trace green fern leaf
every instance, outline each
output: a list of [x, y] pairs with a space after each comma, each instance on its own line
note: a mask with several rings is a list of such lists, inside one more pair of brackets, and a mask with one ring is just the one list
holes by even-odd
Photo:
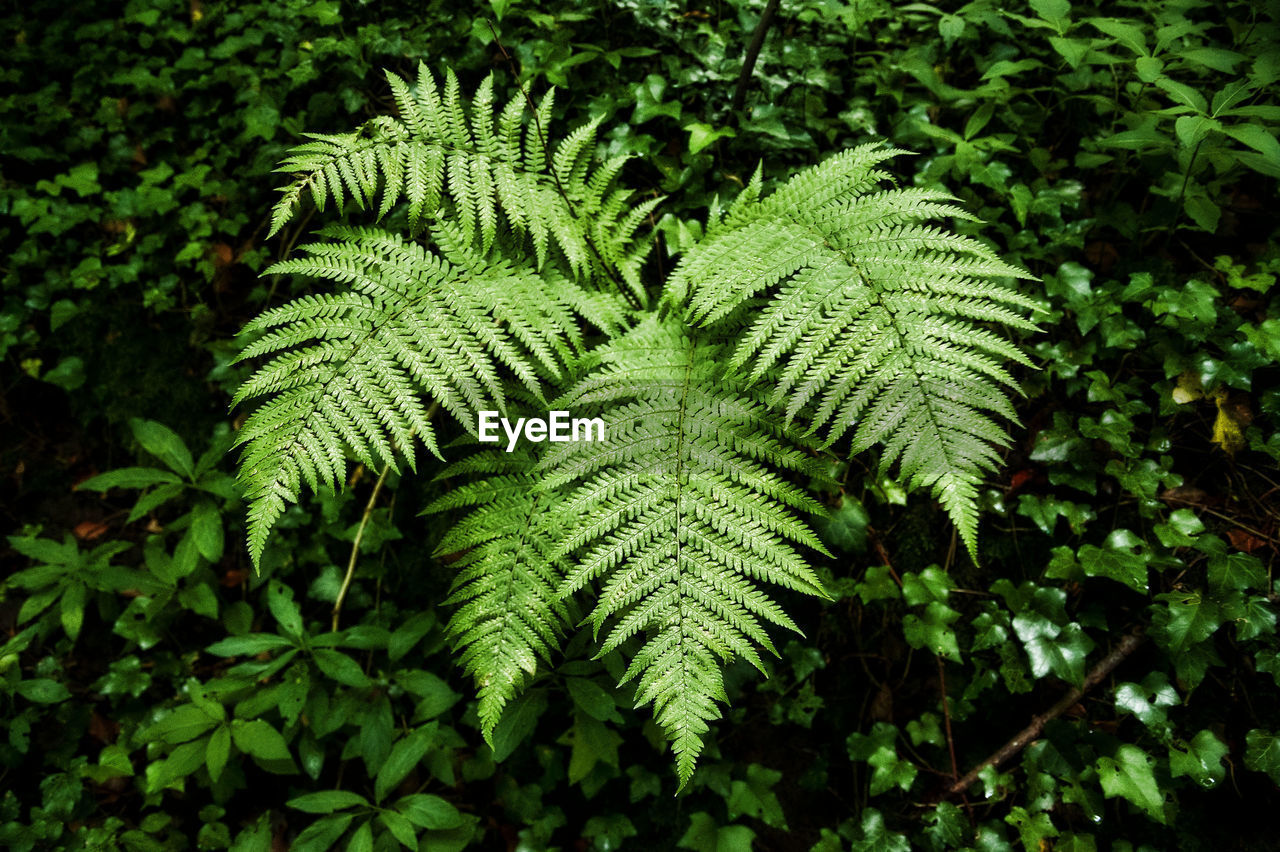
[[621, 162], [593, 165], [598, 120], [579, 127], [549, 152], [542, 136], [552, 117], [553, 94], [544, 97], [533, 120], [522, 124], [527, 108], [523, 94], [515, 96], [499, 111], [495, 127], [493, 77], [483, 80], [470, 106], [464, 104], [456, 76], [447, 70], [442, 92], [431, 72], [422, 64], [413, 84], [388, 71], [387, 78], [400, 117], [377, 116], [353, 134], [307, 134], [310, 141], [293, 148], [278, 170], [294, 176], [272, 211], [271, 236], [291, 220], [304, 195], [310, 195], [319, 210], [331, 199], [341, 211], [348, 200], [383, 217], [403, 198], [407, 200], [410, 231], [416, 233], [439, 215], [456, 224], [465, 240], [477, 239], [482, 253], [487, 252], [503, 230], [528, 240], [541, 268], [555, 247], [573, 276], [591, 281], [621, 279], [633, 298], [642, 301], [646, 294], [637, 273], [652, 246], [652, 239], [636, 235], [659, 198], [636, 207], [628, 203], [632, 193], [616, 185]]
[[1036, 327], [1025, 317], [1035, 304], [1003, 281], [1032, 276], [999, 260], [984, 244], [923, 223], [941, 216], [971, 219], [947, 194], [925, 189], [878, 189], [890, 176], [878, 166], [901, 151], [874, 144], [843, 152], [797, 175], [777, 191], [761, 200], [759, 173], [722, 219], [712, 219], [705, 239], [683, 258], [668, 288], [668, 299], [684, 306], [691, 321], [704, 326], [739, 323], [745, 328], [727, 369], [750, 368], [750, 382], [776, 372], [770, 403], [785, 407], [787, 418], [806, 417], [813, 431], [824, 429], [828, 446], [853, 430], [852, 452], [880, 444], [882, 466], [898, 465], [903, 479], [913, 488], [929, 487], [950, 514], [970, 552], [976, 554], [977, 495], [982, 476], [999, 465], [996, 449], [1009, 441], [994, 416], [1017, 419], [1003, 389], [1018, 388], [1004, 363], [1031, 364], [1018, 347], [981, 325], [992, 322], [1027, 331]]
[[721, 665], [739, 656], [762, 668], [758, 648], [775, 651], [764, 626], [770, 623], [797, 630], [791, 619], [757, 587], [761, 580], [822, 597], [822, 585], [792, 543], [823, 551], [822, 545], [794, 511], [817, 512], [821, 507], [779, 472], [817, 473], [811, 456], [793, 444], [766, 407], [749, 389], [721, 377], [716, 363], [728, 353], [724, 346], [691, 338], [680, 319], [650, 316], [625, 336], [592, 353], [593, 368], [556, 405], [577, 412], [597, 412], [605, 423], [606, 441], [557, 444], [546, 454], [540, 488], [573, 488], [556, 514], [564, 529], [557, 552], [572, 556], [561, 593], [568, 596], [599, 580], [602, 589], [590, 619], [597, 633], [609, 623], [599, 654], [610, 653], [635, 636], [644, 636], [622, 681], [638, 680], [637, 705], [653, 703], [657, 720], [671, 741], [682, 786], [689, 779], [710, 721], [720, 717], [716, 701], [724, 701]]
[[452, 565], [459, 570], [447, 605], [458, 605], [446, 628], [463, 668], [476, 682], [481, 731], [489, 742], [503, 710], [533, 676], [540, 660], [546, 662], [557, 647], [568, 613], [557, 593], [564, 576], [555, 549], [554, 531], [544, 523], [559, 498], [554, 492], [537, 488], [536, 459], [526, 447], [511, 453], [495, 450], [482, 451], [445, 468], [436, 479], [468, 478], [424, 509], [424, 514], [466, 508], [472, 510], [446, 533], [436, 549], [437, 556], [463, 553]]
[[540, 395], [540, 378], [559, 379], [579, 332], [572, 309], [553, 294], [566, 288], [549, 269], [541, 273], [496, 253], [481, 258], [459, 232], [442, 224], [432, 231], [439, 253], [377, 228], [332, 228], [323, 232], [330, 240], [302, 246], [303, 257], [277, 263], [266, 272], [304, 274], [347, 286], [343, 293], [308, 296], [264, 313], [245, 328], [246, 335], [268, 332], [245, 346], [239, 359], [272, 356], [242, 385], [233, 403], [264, 396], [271, 398], [250, 416], [236, 438], [243, 451], [239, 472], [249, 504], [248, 540], [251, 557], [258, 564], [270, 529], [289, 502], [296, 501], [304, 484], [313, 489], [341, 487], [348, 453], [369, 467], [415, 463], [415, 437], [440, 456], [426, 410], [434, 400], [472, 432], [480, 409], [505, 410], [507, 375], [514, 376], [531, 395]]

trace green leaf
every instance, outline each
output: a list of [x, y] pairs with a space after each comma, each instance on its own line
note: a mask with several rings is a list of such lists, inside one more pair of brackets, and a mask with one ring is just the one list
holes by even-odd
[[1149, 51], [1147, 46], [1145, 33], [1141, 27], [1128, 21], [1116, 18], [1095, 18], [1087, 18], [1087, 22], [1114, 39], [1136, 54], [1141, 55], [1148, 55]]
[[1210, 637], [1226, 619], [1221, 606], [1214, 597], [1197, 592], [1160, 594], [1155, 598], [1166, 606], [1155, 605], [1152, 612], [1152, 624], [1150, 635], [1159, 646], [1175, 657]]
[[566, 686], [575, 705], [594, 719], [601, 721], [622, 721], [612, 694], [590, 679], [578, 677], [566, 678]]
[[1183, 147], [1189, 149], [1194, 148], [1207, 137], [1210, 132], [1223, 129], [1221, 124], [1214, 119], [1201, 115], [1185, 115], [1179, 117], [1175, 123], [1175, 131]]
[[231, 733], [236, 747], [243, 752], [263, 760], [271, 761], [290, 760], [291, 754], [284, 738], [274, 727], [262, 720], [257, 719], [246, 722], [233, 724]]
[[1167, 824], [1168, 818], [1165, 799], [1155, 778], [1152, 759], [1138, 747], [1130, 744], [1122, 744], [1113, 757], [1100, 757], [1094, 764], [1105, 795], [1109, 798], [1122, 797], [1144, 811], [1154, 820], [1162, 824]]
[[51, 704], [60, 702], [71, 698], [71, 694], [64, 684], [48, 678], [37, 678], [19, 681], [14, 688], [18, 694], [29, 701], [42, 704]]
[[1250, 554], [1236, 553], [1210, 556], [1208, 563], [1208, 577], [1210, 588], [1220, 595], [1235, 590], [1263, 590], [1267, 588], [1267, 572], [1262, 562]]
[[199, 736], [219, 724], [222, 719], [216, 718], [194, 703], [179, 706], [143, 731], [143, 741], [161, 740], [173, 744], [184, 742]]
[[83, 490], [106, 491], [113, 488], [143, 489], [160, 484], [178, 484], [182, 482], [181, 478], [171, 472], [154, 468], [138, 467], [126, 467], [109, 471], [82, 481], [76, 487]]
[[146, 770], [146, 789], [152, 793], [162, 790], [196, 772], [206, 761], [208, 738], [178, 745], [164, 760], [148, 763]]
[[1201, 114], [1206, 114], [1208, 106], [1204, 97], [1201, 93], [1186, 84], [1173, 80], [1168, 77], [1161, 77], [1155, 80], [1155, 85], [1165, 91], [1176, 102], [1187, 106]]
[[216, 783], [220, 777], [229, 757], [231, 744], [231, 732], [227, 725], [221, 725], [214, 730], [209, 738], [205, 757], [207, 767], [211, 780]]
[[367, 799], [353, 792], [342, 790], [328, 790], [306, 794], [293, 798], [286, 803], [288, 807], [308, 813], [319, 814], [329, 814], [339, 810], [370, 805]]
[[294, 637], [301, 637], [304, 633], [303, 623], [300, 610], [293, 598], [294, 594], [292, 589], [276, 580], [272, 580], [268, 586], [267, 597], [268, 608], [279, 625], [282, 631]]
[[404, 780], [419, 764], [435, 743], [436, 725], [433, 723], [416, 730], [398, 740], [394, 745], [389, 756], [378, 771], [375, 782], [375, 801], [381, 803], [388, 793]]
[[814, 525], [822, 540], [832, 548], [845, 553], [862, 553], [866, 551], [867, 543], [866, 529], [871, 519], [862, 503], [850, 495], [843, 495], [839, 506], [827, 518], [818, 520]]
[[1166, 708], [1178, 705], [1180, 700], [1176, 690], [1170, 685], [1166, 676], [1160, 673], [1152, 673], [1145, 678], [1141, 684], [1128, 682], [1117, 685], [1115, 693], [1115, 704], [1117, 709], [1131, 713], [1145, 725], [1162, 737], [1168, 729]]
[[876, 600], [895, 600], [902, 596], [897, 584], [893, 579], [889, 566], [872, 566], [867, 569], [863, 578], [855, 587], [857, 594], [864, 603], [870, 603]]
[[224, 542], [224, 535], [221, 517], [215, 505], [210, 500], [199, 500], [194, 504], [191, 515], [191, 533], [196, 547], [201, 555], [210, 563], [217, 563], [222, 557]]
[[330, 852], [337, 840], [346, 830], [353, 820], [352, 814], [337, 814], [320, 819], [302, 831], [294, 841], [290, 848], [290, 852]]
[[1054, 848], [1049, 838], [1058, 837], [1060, 833], [1053, 823], [1049, 814], [1045, 813], [1032, 814], [1025, 808], [1016, 805], [1005, 818], [1006, 822], [1017, 829], [1024, 849], [1035, 850]]
[[170, 428], [154, 421], [135, 418], [129, 422], [135, 438], [144, 449], [186, 479], [194, 479], [194, 460], [182, 439]]
[[1246, 740], [1245, 765], [1250, 769], [1268, 774], [1274, 783], [1280, 784], [1280, 736], [1263, 729], [1254, 729], [1247, 733]]
[[373, 852], [373, 843], [372, 822], [367, 820], [362, 823], [353, 834], [346, 848], [348, 852]]
[[341, 652], [330, 649], [316, 648], [312, 652], [316, 665], [325, 675], [342, 684], [355, 687], [366, 687], [373, 683], [363, 671], [358, 663], [349, 656]]
[[1092, 577], [1104, 577], [1118, 581], [1139, 592], [1145, 593], [1148, 588], [1148, 558], [1144, 542], [1128, 530], [1114, 530], [1108, 536], [1105, 549], [1085, 544], [1079, 551], [1079, 561], [1086, 575]]
[[208, 646], [205, 650], [209, 653], [224, 657], [237, 656], [255, 656], [261, 653], [276, 650], [295, 647], [295, 643], [289, 639], [278, 635], [272, 634], [253, 633], [242, 636], [232, 636]]
[[453, 829], [463, 824], [462, 816], [454, 806], [438, 796], [427, 794], [414, 794], [400, 799], [393, 805], [397, 811], [401, 813], [414, 824], [424, 829], [434, 830]]
[[415, 850], [419, 848], [418, 837], [418, 832], [411, 821], [396, 811], [383, 810], [378, 815], [378, 821], [382, 823], [401, 845], [410, 850]]
[[619, 734], [599, 721], [585, 714], [575, 714], [573, 727], [561, 741], [571, 746], [570, 759], [568, 769], [568, 779], [571, 784], [581, 783], [599, 763], [618, 768], [618, 749], [624, 740]]
[[1041, 615], [1033, 613], [1025, 613], [1014, 617], [1012, 624], [1015, 632], [1023, 643], [1031, 663], [1032, 672], [1036, 678], [1042, 678], [1051, 673], [1076, 686], [1083, 684], [1087, 654], [1094, 648], [1094, 643], [1075, 622], [1060, 627]]
[[66, 586], [61, 597], [59, 611], [59, 618], [64, 630], [73, 643], [79, 637], [84, 621], [84, 612], [87, 594], [87, 589], [82, 583], [73, 582]]
[[690, 815], [690, 826], [677, 842], [677, 848], [694, 850], [694, 852], [751, 852], [755, 833], [748, 827], [739, 825], [719, 826], [711, 816], [704, 812], [696, 812]]
[[1203, 230], [1210, 233], [1216, 232], [1221, 213], [1219, 206], [1204, 195], [1188, 193], [1184, 200], [1184, 210], [1194, 223]]
[[1221, 762], [1230, 750], [1212, 731], [1206, 729], [1201, 731], [1188, 743], [1185, 751], [1171, 745], [1169, 752], [1170, 770], [1174, 778], [1186, 776], [1207, 788], [1213, 787], [1225, 777], [1225, 769]]
[[740, 816], [746, 816], [761, 820], [765, 824], [785, 831], [788, 827], [782, 808], [773, 789], [783, 778], [783, 773], [778, 770], [768, 769], [752, 762], [748, 767], [745, 780], [734, 780], [731, 785], [730, 794], [726, 802], [730, 819], [736, 819]]
[[697, 122], [684, 126], [689, 133], [689, 153], [697, 154], [721, 138], [735, 136], [736, 132], [730, 127], [716, 128], [704, 123]]
[[389, 659], [394, 662], [400, 659], [419, 643], [437, 622], [435, 613], [430, 611], [423, 611], [415, 614], [403, 620], [392, 633], [387, 644], [387, 651]]
[[870, 734], [854, 733], [847, 740], [848, 754], [853, 761], [865, 761], [873, 768], [870, 790], [871, 795], [878, 795], [895, 787], [905, 791], [910, 788], [918, 773], [916, 767], [909, 761], [899, 758], [895, 746], [898, 731], [893, 725], [883, 722], [876, 722]]

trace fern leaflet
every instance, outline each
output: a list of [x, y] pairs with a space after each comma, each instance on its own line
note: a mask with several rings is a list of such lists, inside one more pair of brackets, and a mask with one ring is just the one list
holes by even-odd
[[595, 281], [621, 277], [634, 299], [646, 298], [639, 270], [652, 245], [652, 236], [637, 234], [660, 199], [654, 198], [632, 206], [630, 192], [615, 183], [626, 157], [615, 158], [591, 168], [598, 121], [581, 126], [548, 152], [541, 133], [551, 120], [555, 95], [549, 92], [537, 107], [535, 120], [525, 123], [526, 101], [520, 94], [509, 100], [494, 122], [493, 76], [482, 81], [469, 110], [463, 103], [457, 78], [449, 70], [442, 89], [423, 64], [412, 84], [391, 72], [386, 73], [400, 117], [378, 116], [352, 134], [308, 134], [311, 141], [295, 147], [277, 171], [296, 175], [272, 210], [272, 235], [288, 222], [305, 193], [322, 211], [329, 198], [341, 209], [348, 200], [383, 217], [402, 199], [407, 200], [410, 229], [414, 234], [441, 213], [457, 224], [466, 240], [479, 237], [482, 252], [487, 252], [504, 228], [529, 242], [541, 268], [547, 261], [551, 247], [558, 249], [573, 275]]
[[825, 429], [828, 446], [853, 429], [851, 453], [881, 445], [884, 468], [897, 462], [903, 478], [913, 487], [930, 487], [952, 517], [969, 551], [976, 554], [977, 488], [983, 473], [998, 466], [997, 448], [1009, 440], [992, 415], [1017, 420], [1003, 389], [1018, 387], [1003, 362], [1031, 364], [1018, 347], [980, 324], [993, 322], [1024, 330], [1036, 329], [1025, 317], [1035, 304], [1000, 280], [1032, 276], [1003, 262], [979, 242], [922, 223], [940, 216], [971, 219], [947, 194], [925, 189], [876, 189], [889, 175], [877, 166], [900, 151], [873, 144], [843, 152], [799, 174], [767, 198], [760, 199], [760, 172], [723, 218], [712, 219], [705, 239], [685, 256], [672, 278], [668, 294], [701, 326], [732, 325], [759, 296], [766, 301], [749, 319], [727, 369], [750, 367], [750, 382], [777, 370], [770, 403], [785, 406], [787, 421], [803, 415], [814, 431]]
[[341, 486], [348, 450], [365, 465], [397, 467], [398, 456], [415, 466], [415, 435], [434, 455], [440, 455], [427, 413], [428, 396], [472, 430], [478, 409], [505, 409], [505, 373], [513, 374], [530, 393], [540, 395], [539, 376], [558, 378], [579, 332], [572, 312], [546, 283], [551, 271], [536, 274], [529, 266], [494, 256], [480, 258], [460, 234], [442, 224], [433, 231], [440, 253], [376, 228], [331, 228], [324, 232], [331, 240], [303, 246], [305, 257], [279, 262], [266, 272], [307, 274], [348, 286], [343, 293], [307, 296], [263, 313], [243, 330], [246, 335], [269, 331], [242, 349], [239, 360], [272, 355], [239, 389], [233, 404], [268, 394], [272, 398], [253, 412], [236, 437], [244, 448], [239, 473], [249, 503], [248, 542], [253, 563], [259, 563], [268, 533], [288, 502], [296, 501], [304, 482], [312, 489]]
[[451, 597], [444, 603], [458, 606], [450, 618], [447, 633], [459, 655], [460, 665], [475, 679], [482, 733], [489, 740], [505, 706], [535, 673], [539, 660], [548, 661], [557, 644], [568, 613], [557, 593], [562, 580], [561, 563], [554, 552], [556, 539], [544, 521], [557, 502], [556, 493], [537, 488], [536, 459], [526, 447], [512, 453], [487, 449], [445, 468], [437, 478], [468, 477], [469, 481], [455, 487], [424, 509], [427, 514], [468, 507], [472, 510], [448, 531], [436, 549], [438, 556], [462, 552], [454, 565], [458, 570]]
[[774, 652], [765, 623], [799, 629], [756, 585], [762, 580], [821, 597], [822, 585], [791, 543], [826, 551], [795, 511], [822, 511], [812, 498], [780, 475], [779, 470], [815, 472], [811, 457], [791, 444], [766, 407], [745, 388], [722, 379], [715, 367], [723, 346], [690, 337], [679, 318], [649, 316], [630, 333], [592, 353], [595, 368], [556, 404], [579, 411], [596, 411], [606, 424], [605, 442], [554, 445], [543, 462], [542, 488], [574, 487], [556, 514], [564, 527], [557, 552], [573, 556], [560, 593], [570, 595], [598, 580], [603, 584], [590, 619], [596, 631], [611, 624], [600, 647], [601, 656], [644, 634], [622, 681], [638, 680], [637, 705], [653, 703], [657, 720], [671, 741], [682, 785], [688, 781], [710, 721], [720, 717], [716, 701], [724, 701], [721, 665], [739, 656], [762, 668], [758, 647]]

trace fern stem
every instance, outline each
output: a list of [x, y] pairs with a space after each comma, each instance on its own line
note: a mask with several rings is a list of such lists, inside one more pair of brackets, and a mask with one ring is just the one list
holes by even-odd
[[391, 469], [390, 465], [385, 465], [365, 506], [360, 523], [354, 538], [346, 572], [332, 610], [331, 631], [336, 632], [339, 628], [339, 623], [341, 610], [353, 578], [358, 558], [359, 548], [363, 538], [364, 532], [379, 494]]
[[[353, 579], [358, 557], [360, 545], [377, 499], [391, 469], [391, 465], [384, 466], [363, 511], [361, 520], [354, 538], [346, 571], [331, 613], [331, 631], [336, 632], [339, 628], [341, 610]], [[425, 414], [425, 419], [430, 421], [439, 409], [439, 403], [434, 401]]]
[[740, 110], [744, 106], [747, 87], [752, 75], [761, 49], [769, 28], [779, 5], [779, 0], [768, 0], [751, 40], [744, 55], [742, 68], [736, 85], [730, 108], [734, 111]]

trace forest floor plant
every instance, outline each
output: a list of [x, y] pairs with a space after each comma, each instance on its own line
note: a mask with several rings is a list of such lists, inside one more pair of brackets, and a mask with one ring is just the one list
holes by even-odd
[[759, 650], [777, 653], [765, 626], [799, 627], [763, 590], [764, 582], [822, 597], [827, 594], [803, 551], [828, 552], [804, 519], [824, 509], [806, 483], [823, 477], [823, 453], [879, 450], [879, 465], [942, 502], [970, 553], [978, 555], [977, 488], [1009, 442], [995, 418], [1017, 419], [1005, 392], [1016, 385], [1005, 364], [1031, 362], [999, 329], [1035, 330], [1027, 315], [1036, 304], [1009, 284], [1030, 275], [1000, 260], [986, 244], [933, 225], [938, 218], [973, 219], [943, 191], [894, 187], [885, 163], [902, 152], [875, 142], [838, 153], [766, 194], [760, 169], [737, 198], [709, 210], [705, 231], [659, 289], [651, 285], [645, 263], [653, 238], [644, 228], [660, 199], [640, 200], [618, 180], [626, 158], [595, 161], [596, 120], [549, 144], [553, 94], [535, 104], [522, 90], [495, 113], [493, 76], [485, 78], [468, 107], [451, 70], [440, 84], [424, 65], [413, 82], [387, 73], [399, 116], [378, 116], [348, 135], [318, 135], [295, 149], [280, 168], [293, 176], [273, 214], [272, 231], [283, 228], [303, 201], [366, 209], [385, 226], [331, 226], [265, 274], [306, 274], [341, 286], [337, 292], [303, 296], [250, 322], [241, 359], [271, 356], [242, 387], [235, 401], [266, 397], [240, 430], [240, 477], [249, 501], [249, 551], [258, 563], [272, 525], [303, 489], [342, 487], [349, 456], [372, 468], [416, 467], [418, 443], [443, 458], [426, 410], [437, 403], [477, 438], [482, 413], [532, 414], [549, 405], [602, 420], [607, 440], [531, 447], [506, 457], [489, 450], [455, 462], [443, 473], [458, 484], [427, 511], [475, 506], [440, 543], [439, 554], [462, 553], [449, 632], [479, 691], [482, 731], [491, 739], [505, 706], [557, 647], [571, 598], [594, 597], [587, 619], [599, 641], [598, 656], [620, 651], [628, 663], [619, 685], [634, 681], [636, 706], [650, 704], [673, 749], [682, 786], [691, 777], [708, 723], [720, 717], [723, 666], [741, 657], [764, 672]]

